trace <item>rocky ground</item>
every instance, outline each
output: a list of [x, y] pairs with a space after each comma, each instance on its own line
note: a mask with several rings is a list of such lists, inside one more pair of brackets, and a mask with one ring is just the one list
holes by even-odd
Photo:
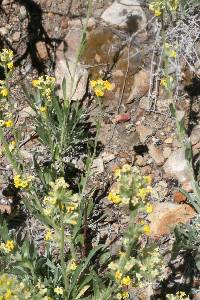
[[[112, 171], [116, 168], [126, 163], [138, 166], [143, 174], [152, 176], [154, 192], [153, 196], [154, 208], [150, 221], [152, 231], [151, 236], [156, 239], [161, 248], [167, 243], [169, 247], [173, 240], [170, 230], [174, 224], [187, 222], [196, 215], [194, 209], [188, 205], [186, 197], [178, 191], [179, 186], [190, 192], [190, 182], [183, 150], [176, 134], [175, 123], [169, 111], [169, 104], [172, 99], [167, 99], [163, 89], [159, 88], [156, 99], [151, 97], [152, 61], [152, 55], [156, 42], [156, 35], [157, 25], [144, 1], [135, 1], [125, 0], [117, 1], [95, 0], [92, 16], [89, 20], [87, 28], [87, 47], [82, 56], [77, 73], [78, 88], [73, 96], [73, 100], [84, 99], [83, 104], [88, 110], [91, 122], [96, 118], [98, 111], [91, 92], [88, 86], [88, 80], [100, 77], [109, 79], [112, 84], [112, 89], [106, 96], [103, 103], [103, 122], [100, 133], [101, 150], [95, 159], [93, 167], [94, 172], [91, 181], [99, 192], [98, 203], [96, 203], [96, 215], [105, 214], [103, 221], [90, 225], [97, 232], [96, 242], [103, 240], [110, 245], [113, 253], [117, 252], [119, 245], [118, 238], [129, 220], [125, 211], [121, 211], [113, 207], [108, 201], [105, 196], [113, 182]], [[65, 60], [67, 56], [70, 68], [74, 67], [75, 53], [80, 41], [82, 25], [87, 13], [87, 1], [53, 0], [12, 0], [3, 0], [0, 9], [1, 18], [0, 27], [1, 46], [11, 48], [15, 55], [15, 69], [13, 81], [13, 96], [17, 99], [18, 119], [18, 126], [25, 126], [24, 139], [34, 133], [31, 123], [31, 112], [28, 108], [20, 86], [20, 82], [29, 82], [40, 74], [55, 74], [59, 83], [67, 71]], [[199, 68], [197, 64], [194, 71], [183, 70], [183, 80], [182, 101], [178, 102], [177, 106], [180, 116], [184, 116], [193, 147], [194, 154], [197, 160], [200, 147], [199, 100]], [[23, 145], [24, 156], [31, 160], [31, 150], [38, 142], [31, 139]], [[2, 156], [1, 165], [2, 191], [6, 184], [5, 177], [11, 175]], [[1, 194], [2, 208], [9, 210], [8, 197]], [[72, 159], [78, 169], [83, 169], [82, 157]], [[182, 277], [175, 280], [181, 285], [186, 283], [186, 279]], [[35, 226], [29, 219], [27, 222], [35, 232]], [[200, 49], [197, 43], [196, 50], [200, 54]]]

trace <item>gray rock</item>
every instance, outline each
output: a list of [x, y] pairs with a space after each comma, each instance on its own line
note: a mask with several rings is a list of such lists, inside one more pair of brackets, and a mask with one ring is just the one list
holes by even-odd
[[129, 1], [131, 0], [124, 0], [119, 2], [115, 2], [105, 10], [101, 16], [102, 19], [106, 22], [114, 26], [118, 26], [123, 28], [128, 27], [128, 22], [131, 18], [131, 16], [138, 17], [140, 21], [139, 22], [139, 28], [145, 28], [146, 24], [146, 17], [140, 5], [139, 1], [135, 0]]

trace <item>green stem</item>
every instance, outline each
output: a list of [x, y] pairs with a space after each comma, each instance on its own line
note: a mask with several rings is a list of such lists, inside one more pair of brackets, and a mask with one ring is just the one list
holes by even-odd
[[67, 300], [68, 282], [66, 274], [65, 256], [64, 250], [65, 242], [65, 238], [64, 225], [63, 214], [62, 209], [60, 204], [60, 216], [61, 238], [60, 251], [61, 261], [61, 265], [63, 277], [64, 285], [65, 289], [64, 296], [64, 300]]

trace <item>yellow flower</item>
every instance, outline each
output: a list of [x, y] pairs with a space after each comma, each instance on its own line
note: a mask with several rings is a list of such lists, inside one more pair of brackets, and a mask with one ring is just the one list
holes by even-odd
[[76, 225], [77, 224], [77, 220], [73, 219], [72, 221], [71, 219], [69, 223], [72, 225]]
[[123, 285], [127, 285], [127, 286], [131, 284], [131, 278], [128, 276], [124, 277], [121, 281], [122, 286]]
[[8, 128], [12, 127], [13, 125], [13, 121], [11, 120], [7, 120], [9, 121], [5, 121], [4, 126]]
[[15, 175], [13, 181], [14, 179], [14, 186], [17, 188], [27, 188], [29, 186], [30, 182], [33, 178], [32, 176], [28, 176], [26, 180], [22, 180], [20, 176], [21, 175]]
[[155, 9], [154, 11], [154, 15], [157, 16], [157, 17], [161, 15], [161, 11], [159, 9]]
[[95, 80], [91, 80], [90, 83], [92, 88], [93, 88], [97, 85], [97, 81]]
[[121, 272], [117, 271], [115, 273], [115, 279], [117, 280], [121, 280], [122, 274]]
[[143, 188], [139, 189], [139, 190], [137, 194], [137, 197], [140, 197], [143, 201], [145, 199], [148, 194], [149, 193], [147, 188]]
[[63, 295], [63, 288], [61, 287], [56, 286], [58, 287], [54, 288], [54, 292], [58, 295]]
[[72, 260], [70, 266], [70, 270], [73, 271], [77, 269], [77, 265], [75, 261], [76, 260]]
[[3, 88], [3, 90], [2, 88], [0, 92], [3, 97], [7, 97], [9, 93], [9, 90], [7, 88]]
[[110, 91], [112, 88], [112, 87], [111, 83], [107, 80], [105, 81], [104, 82], [104, 86], [106, 90]]
[[176, 58], [177, 54], [175, 50], [171, 50], [170, 55], [169, 53], [169, 57], [174, 58]]
[[124, 164], [122, 168], [122, 172], [126, 173], [131, 171], [131, 166], [128, 164]]
[[109, 200], [114, 203], [117, 204], [118, 204], [122, 201], [121, 200], [120, 196], [112, 192], [111, 191], [108, 195], [108, 200]]
[[165, 87], [167, 87], [167, 80], [165, 79], [161, 79], [160, 84]]
[[104, 96], [104, 93], [102, 89], [98, 88], [97, 87], [94, 91], [97, 97], [101, 97]]
[[150, 235], [151, 231], [150, 227], [148, 224], [144, 225], [143, 229], [144, 233], [144, 234], [149, 235]]
[[12, 70], [14, 67], [13, 62], [11, 62], [7, 63], [7, 65], [8, 69]]
[[52, 235], [51, 231], [49, 229], [45, 235], [44, 239], [46, 240], [44, 241], [49, 241], [51, 239]]
[[120, 177], [121, 173], [121, 169], [120, 168], [116, 168], [118, 169], [115, 169], [114, 174], [115, 177]]
[[68, 213], [72, 213], [75, 209], [76, 208], [75, 205], [70, 205], [66, 207]]
[[8, 249], [6, 250], [10, 252], [11, 251], [14, 249], [14, 242], [11, 240], [7, 240], [6, 245], [5, 243], [5, 248]]
[[47, 111], [47, 107], [45, 106], [41, 106], [39, 109], [40, 112], [42, 113], [46, 113]]
[[151, 176], [143, 176], [143, 178], [146, 184], [151, 185], [152, 181], [152, 180]]
[[122, 299], [127, 299], [129, 297], [129, 293], [127, 291], [123, 291], [125, 292], [122, 292]]
[[40, 84], [41, 83], [40, 80], [36, 79], [37, 80], [32, 80], [32, 84], [34, 87], [38, 87]]
[[153, 205], [150, 203], [148, 203], [145, 208], [147, 213], [149, 214], [153, 212]]
[[11, 291], [12, 290], [8, 289], [4, 296], [4, 299], [7, 300], [11, 299], [12, 295]]

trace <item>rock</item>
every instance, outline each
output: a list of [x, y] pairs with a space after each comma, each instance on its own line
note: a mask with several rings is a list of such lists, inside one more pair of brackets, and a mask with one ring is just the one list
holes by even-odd
[[148, 98], [149, 97], [142, 97], [141, 101], [140, 99], [139, 108], [140, 108], [144, 110], [146, 110], [150, 109], [150, 102]]
[[166, 144], [172, 144], [173, 142], [173, 138], [169, 137], [171, 138], [167, 138], [164, 142]]
[[47, 47], [45, 42], [41, 41], [40, 41], [36, 43], [36, 47], [38, 56], [40, 60], [47, 60], [48, 58], [48, 52]]
[[140, 2], [136, 0], [131, 0], [133, 1], [127, 0], [121, 0], [120, 3], [116, 2], [116, 1], [104, 11], [101, 17], [103, 20], [113, 26], [118, 26], [122, 28], [125, 28], [133, 32], [146, 27], [146, 17], [140, 5]]
[[123, 71], [119, 69], [118, 69], [114, 71], [113, 70], [112, 75], [114, 77], [118, 77], [116, 78], [120, 77], [123, 77], [124, 75]]
[[95, 29], [96, 25], [96, 20], [92, 17], [90, 17], [87, 24], [87, 28], [89, 31], [93, 29]]
[[166, 160], [170, 155], [172, 150], [170, 149], [172, 148], [166, 147], [163, 149], [163, 156]]
[[8, 29], [5, 27], [1, 27], [0, 30], [0, 36], [4, 36], [8, 34]]
[[94, 168], [96, 173], [103, 173], [104, 171], [104, 166], [102, 158], [96, 158], [93, 162], [92, 168]]
[[150, 155], [156, 163], [156, 164], [160, 166], [164, 164], [164, 160], [165, 161], [161, 150], [157, 148], [154, 144], [150, 144], [149, 146], [148, 144], [149, 153]]
[[12, 41], [14, 42], [18, 42], [20, 40], [21, 34], [20, 32], [15, 32], [12, 36]]
[[182, 203], [186, 202], [187, 198], [184, 194], [178, 191], [176, 191], [173, 196], [174, 202], [178, 203]]
[[146, 141], [147, 137], [152, 135], [153, 131], [152, 129], [142, 125], [138, 125], [137, 127], [136, 125], [136, 130], [138, 133], [140, 137], [140, 141], [143, 143]]
[[144, 157], [139, 155], [139, 157], [138, 155], [135, 163], [138, 167], [139, 166], [142, 167], [146, 165], [146, 161], [145, 161]]
[[176, 178], [181, 184], [186, 183], [190, 185], [191, 179], [190, 175], [189, 175], [187, 162], [185, 158], [185, 154], [183, 149], [177, 149], [171, 153], [169, 157], [165, 163], [163, 167], [165, 172], [167, 176]]
[[118, 115], [113, 119], [113, 123], [123, 123], [129, 121], [131, 119], [131, 115], [128, 113], [123, 113]]
[[26, 18], [27, 14], [26, 7], [25, 6], [21, 6], [20, 9], [19, 13], [20, 17], [22, 20]]
[[143, 97], [147, 93], [149, 89], [150, 79], [150, 72], [145, 70], [140, 70], [139, 72], [135, 74], [134, 79], [133, 86], [130, 94], [127, 101], [128, 103], [135, 99]]
[[157, 203], [154, 205], [154, 209], [152, 213], [148, 216], [150, 223], [151, 232], [151, 236], [157, 238], [165, 234], [169, 234], [173, 227], [178, 224], [181, 223], [185, 224], [186, 223], [192, 218], [197, 215], [196, 214], [196, 213], [192, 207], [186, 204], [178, 204], [169, 202], [166, 202], [162, 203]]
[[102, 158], [105, 163], [112, 161], [114, 158], [115, 160], [115, 155], [112, 153], [107, 152], [103, 152], [102, 154]]
[[[58, 85], [62, 86], [61, 85], [64, 78], [66, 79], [66, 85], [67, 83], [66, 92], [67, 97], [71, 98], [71, 100], [78, 101], [84, 97], [86, 90], [88, 78], [88, 71], [82, 67], [80, 63], [76, 63], [76, 54], [80, 44], [81, 34], [81, 28], [71, 28], [66, 36], [64, 40], [59, 47], [56, 53], [56, 62], [55, 75]], [[60, 88], [59, 93], [60, 97], [64, 96]]]
[[67, 29], [68, 27], [69, 22], [69, 18], [66, 16], [64, 16], [61, 20], [61, 25], [60, 25], [62, 29]]
[[190, 139], [192, 146], [195, 145], [200, 142], [200, 125], [196, 125], [198, 126], [195, 126], [192, 130], [190, 137]]

